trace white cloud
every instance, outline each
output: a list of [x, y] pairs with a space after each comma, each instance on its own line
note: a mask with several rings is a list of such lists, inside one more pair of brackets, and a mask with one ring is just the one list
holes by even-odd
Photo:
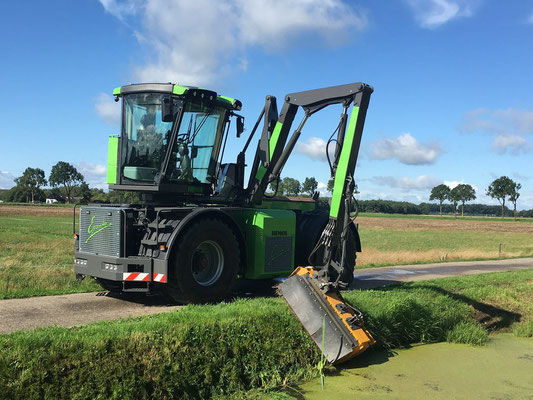
[[493, 138], [492, 147], [495, 152], [499, 154], [505, 154], [509, 150], [510, 154], [517, 155], [523, 152], [525, 153], [531, 150], [531, 145], [523, 136], [511, 135], [498, 135]]
[[504, 110], [492, 110], [484, 108], [480, 108], [469, 112], [465, 114], [461, 123], [457, 128], [464, 133], [481, 133], [493, 135], [492, 150], [497, 153], [504, 154], [508, 152], [513, 155], [517, 155], [528, 152], [533, 151], [533, 144], [526, 139], [525, 135], [533, 134], [533, 111], [527, 110], [508, 109]]
[[372, 181], [380, 185], [395, 188], [406, 190], [425, 190], [430, 189], [442, 183], [442, 180], [438, 178], [425, 175], [421, 175], [415, 178], [407, 177], [379, 176], [373, 177]]
[[506, 135], [515, 134], [533, 134], [533, 111], [527, 110], [508, 109], [504, 110], [492, 110], [484, 108], [480, 108], [464, 114], [463, 120], [459, 126], [459, 130], [464, 133], [481, 132], [492, 134]]
[[[295, 150], [297, 153], [302, 154], [310, 158], [323, 161], [327, 161], [326, 152], [326, 141], [320, 138], [316, 137], [311, 137], [305, 142], [297, 142]], [[332, 142], [329, 147], [330, 160], [332, 160], [335, 148], [335, 142]]]
[[83, 175], [100, 176], [105, 176], [107, 171], [107, 170], [106, 166], [98, 164], [93, 164], [88, 162], [82, 161], [81, 161], [77, 163], [77, 168]]
[[145, 63], [136, 67], [135, 76], [142, 81], [162, 82], [167, 81], [199, 86], [212, 84], [216, 79], [235, 69], [245, 70], [248, 66], [243, 55], [248, 48], [258, 46], [270, 52], [278, 52], [290, 46], [295, 47], [301, 45], [301, 38], [306, 37], [306, 44], [320, 42], [330, 45], [339, 45], [338, 36], [349, 37], [353, 30], [363, 30], [366, 26], [366, 18], [363, 12], [357, 11], [341, 0], [274, 0], [266, 2], [261, 0], [234, 0], [228, 1], [206, 0], [185, 1], [151, 0], [100, 0], [105, 10], [122, 21], [137, 19], [132, 25], [136, 26], [135, 36], [146, 49]]
[[460, 181], [446, 181], [446, 179], [443, 183], [451, 189], [452, 189], [459, 185], [459, 184], [463, 184], [466, 182]]
[[419, 142], [409, 133], [405, 133], [393, 139], [383, 139], [376, 142], [373, 147], [371, 153], [371, 158], [379, 160], [392, 159], [396, 159], [404, 164], [413, 165], [431, 164], [435, 162], [437, 158], [442, 152], [440, 145], [435, 142]]
[[115, 127], [119, 127], [120, 125], [121, 112], [120, 103], [114, 101], [114, 99], [109, 95], [105, 93], [100, 93], [95, 100], [95, 109], [100, 118], [107, 124]]
[[97, 164], [93, 164], [85, 161], [81, 161], [76, 164], [76, 168], [83, 174], [86, 182], [92, 188], [107, 189], [106, 177], [107, 171], [107, 167], [103, 165]]
[[138, 8], [141, 6], [142, 2], [139, 0], [128, 0], [124, 1], [116, 0], [99, 0], [102, 5], [107, 12], [116, 17], [122, 20], [126, 17], [135, 14]]
[[15, 186], [14, 180], [15, 178], [10, 172], [4, 171], [0, 171], [0, 189], [9, 189]]
[[[446, 181], [446, 179], [443, 183], [446, 185], [451, 189], [452, 189], [459, 185], [460, 184], [467, 184], [466, 182], [462, 180], [460, 181]], [[479, 188], [477, 186], [470, 184], [476, 192], [476, 194], [479, 190]]]
[[317, 189], [317, 191], [319, 191], [321, 197], [326, 197], [331, 196], [331, 191], [330, 193], [327, 189], [327, 184], [323, 182], [318, 182]]
[[406, 0], [407, 4], [411, 7], [415, 15], [415, 18], [422, 28], [435, 28], [444, 24], [454, 19], [461, 17], [467, 17], [472, 16], [475, 8], [477, 7], [478, 1], [474, 0]]

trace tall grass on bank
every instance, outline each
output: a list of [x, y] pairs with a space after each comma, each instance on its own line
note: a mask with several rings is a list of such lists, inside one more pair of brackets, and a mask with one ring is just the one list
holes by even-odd
[[[258, 298], [225, 304], [202, 306], [188, 306], [178, 311], [129, 320], [99, 323], [73, 329], [49, 328], [0, 336], [0, 392], [5, 398], [46, 399], [86, 399], [105, 398], [168, 399], [226, 397], [255, 388], [275, 388], [315, 374], [321, 353], [280, 298]], [[378, 340], [378, 346], [392, 348], [418, 343], [448, 340], [476, 344], [486, 342], [487, 332], [483, 327], [491, 330], [512, 329], [518, 321], [531, 321], [533, 289], [533, 270], [507, 273], [498, 273], [405, 284], [375, 290], [346, 292], [344, 297], [365, 313], [368, 327]]]

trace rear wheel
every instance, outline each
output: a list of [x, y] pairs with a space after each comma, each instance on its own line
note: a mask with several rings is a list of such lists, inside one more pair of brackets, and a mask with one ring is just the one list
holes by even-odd
[[223, 300], [229, 294], [236, 278], [240, 259], [239, 245], [231, 228], [218, 219], [205, 219], [195, 223], [180, 236], [178, 245], [173, 251], [169, 268], [169, 280], [166, 286], [167, 294], [177, 301], [183, 303], [203, 303]]

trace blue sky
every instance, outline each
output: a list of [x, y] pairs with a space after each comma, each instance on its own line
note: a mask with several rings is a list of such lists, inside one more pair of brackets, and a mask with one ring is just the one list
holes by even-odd
[[[378, 198], [419, 202], [428, 200], [430, 189], [439, 183], [471, 183], [477, 190], [479, 203], [498, 204], [483, 193], [492, 180], [504, 174], [523, 184], [518, 208], [533, 208], [533, 1], [498, 2], [486, 0], [388, 0], [377, 2], [338, 0], [237, 0], [219, 1], [107, 0], [57, 1], [2, 2], [0, 32], [2, 88], [0, 142], [0, 188], [9, 188], [26, 167], [40, 167], [48, 174], [57, 160], [71, 162], [83, 173], [91, 186], [104, 187], [108, 135], [119, 132], [117, 107], [110, 95], [114, 87], [138, 81], [169, 81], [211, 88], [219, 93], [241, 99], [249, 131], [255, 121], [267, 94], [275, 95], [280, 105], [285, 93], [364, 80], [375, 87], [367, 117], [356, 175], [361, 199]], [[324, 185], [329, 178], [322, 145], [337, 125], [338, 109], [321, 112], [311, 119], [282, 175], [302, 179], [313, 175]], [[245, 133], [240, 141], [231, 137], [226, 160], [233, 159], [244, 144]]]

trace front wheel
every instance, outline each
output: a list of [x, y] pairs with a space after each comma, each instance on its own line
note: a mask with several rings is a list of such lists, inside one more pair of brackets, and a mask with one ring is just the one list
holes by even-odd
[[169, 295], [175, 300], [181, 303], [201, 303], [221, 301], [228, 295], [236, 279], [240, 258], [239, 245], [231, 228], [218, 219], [205, 219], [195, 223], [187, 229], [179, 239], [179, 244], [173, 251], [169, 268], [169, 280], [166, 288]]

